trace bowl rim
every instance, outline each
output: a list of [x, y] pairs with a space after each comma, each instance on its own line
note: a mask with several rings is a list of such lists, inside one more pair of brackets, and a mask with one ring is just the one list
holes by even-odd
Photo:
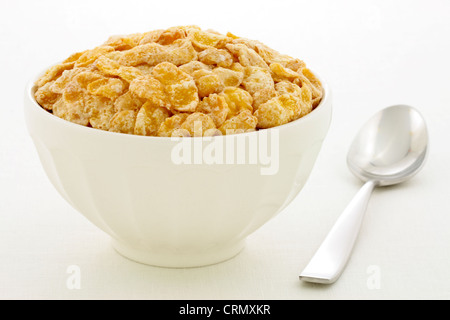
[[[318, 111], [322, 110], [331, 98], [331, 90], [326, 81], [324, 81], [323, 77], [313, 69], [309, 68], [322, 84], [323, 92], [323, 96], [318, 106], [308, 114], [298, 119], [282, 125], [266, 129], [228, 135], [222, 135], [203, 137], [170, 137], [146, 136], [108, 131], [86, 126], [80, 125], [58, 117], [43, 108], [35, 99], [34, 94], [36, 91], [36, 82], [45, 72], [50, 67], [47, 67], [32, 78], [27, 84], [25, 93], [26, 98], [30, 100], [33, 107], [40, 115], [58, 123], [65, 125], [74, 130], [78, 130], [86, 132], [90, 132], [90, 134], [104, 135], [114, 137], [114, 136], [126, 139], [139, 139], [163, 141], [171, 141], [189, 138], [192, 139], [199, 139], [208, 140], [239, 136], [246, 136], [257, 135], [261, 132], [267, 132], [270, 134], [271, 131], [286, 130], [289, 128], [300, 125], [305, 122], [310, 121], [317, 116]], [[24, 108], [28, 108], [27, 103]]]

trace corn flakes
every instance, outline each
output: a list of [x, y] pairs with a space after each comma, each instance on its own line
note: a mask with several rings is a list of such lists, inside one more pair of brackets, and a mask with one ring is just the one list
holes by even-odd
[[89, 124], [94, 128], [104, 130], [109, 130], [110, 128], [110, 122], [116, 112], [113, 103], [104, 101], [104, 105], [100, 105], [96, 108], [92, 109], [92, 111], [91, 115], [89, 119]]
[[213, 120], [216, 127], [219, 128], [223, 123], [226, 119], [229, 111], [227, 102], [226, 102], [225, 98], [216, 94], [212, 94], [203, 99], [199, 104], [196, 109], [196, 111], [209, 115]]
[[226, 68], [231, 66], [233, 63], [233, 57], [227, 50], [221, 49], [212, 48], [208, 48], [199, 53], [198, 56], [199, 61], [202, 62], [207, 65], [217, 65], [218, 67], [222, 67]]
[[149, 75], [137, 78], [130, 83], [129, 90], [138, 97], [143, 99], [152, 101], [156, 105], [162, 106], [166, 105], [166, 101], [167, 97], [164, 91], [164, 88], [160, 81]]
[[216, 127], [213, 120], [209, 115], [199, 112], [194, 112], [188, 116], [181, 126], [181, 129], [185, 129], [189, 133], [191, 137], [199, 137], [207, 135], [211, 135], [211, 132], [216, 132]]
[[222, 134], [233, 134], [246, 132], [255, 131], [257, 125], [258, 119], [252, 114], [250, 110], [244, 108], [241, 112], [225, 121], [219, 129]]
[[217, 75], [224, 87], [239, 87], [242, 82], [244, 78], [244, 72], [236, 71], [225, 68], [219, 67], [215, 68], [212, 72], [216, 75]]
[[249, 92], [253, 96], [256, 92], [265, 88], [269, 88], [274, 89], [274, 81], [269, 71], [264, 68], [251, 66], [246, 68], [246, 72], [245, 77], [242, 84], [244, 86], [245, 90]]
[[292, 94], [283, 94], [272, 99], [265, 103], [260, 105], [254, 114], [258, 120], [258, 128], [264, 129], [282, 125], [287, 123], [295, 119], [297, 115], [301, 113], [300, 98]]
[[173, 64], [169, 62], [163, 62], [154, 67], [152, 73], [155, 79], [161, 83], [164, 88], [165, 93], [169, 103], [168, 108], [172, 110], [183, 112], [194, 112], [199, 100], [198, 90], [193, 78], [181, 70]]
[[54, 81], [51, 81], [42, 86], [36, 91], [35, 96], [37, 102], [44, 108], [48, 110], [52, 110], [53, 106], [56, 102], [61, 96], [62, 95], [51, 90], [51, 86], [53, 85]]
[[240, 133], [279, 126], [303, 117], [319, 105], [324, 95], [322, 84], [302, 60], [280, 53], [258, 41], [248, 39], [229, 33], [225, 35], [213, 30], [203, 30], [196, 26], [179, 26], [149, 32], [109, 37], [103, 44], [92, 49], [74, 53], [62, 62], [48, 69], [35, 83], [35, 99], [44, 109], [58, 117], [77, 124], [103, 130], [137, 135], [167, 137], [176, 136], [184, 137]]
[[146, 101], [145, 99], [141, 98], [132, 92], [132, 91], [129, 90], [123, 94], [114, 101], [114, 107], [116, 112], [120, 111], [129, 110], [133, 110], [137, 111]]
[[170, 112], [166, 108], [155, 106], [150, 102], [146, 102], [140, 109], [136, 117], [135, 125], [134, 130], [134, 134], [141, 135], [152, 136], [156, 135], [162, 123], [170, 116]]
[[109, 131], [114, 132], [132, 134], [134, 133], [134, 129], [137, 115], [135, 111], [131, 110], [126, 110], [118, 112], [111, 118], [109, 125]]
[[227, 104], [228, 109], [227, 118], [230, 118], [241, 112], [242, 110], [246, 109], [253, 112], [252, 104], [253, 100], [252, 96], [246, 91], [240, 88], [230, 87], [226, 87], [219, 95], [224, 97]]
[[181, 127], [181, 126], [188, 116], [190, 114], [184, 113], [179, 113], [165, 119], [165, 120], [160, 126], [157, 133], [157, 136], [164, 137], [180, 136], [179, 134]]
[[241, 65], [247, 67], [251, 66], [264, 68], [268, 69], [268, 66], [261, 56], [260, 56], [252, 49], [243, 44], [229, 44], [225, 46], [228, 50], [238, 58]]
[[122, 94], [127, 87], [127, 83], [122, 80], [117, 78], [102, 78], [92, 82], [88, 84], [87, 89], [89, 93], [96, 95], [102, 96], [108, 98], [112, 100], [115, 99]]

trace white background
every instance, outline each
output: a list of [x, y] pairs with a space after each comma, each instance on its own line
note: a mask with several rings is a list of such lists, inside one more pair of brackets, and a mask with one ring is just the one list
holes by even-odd
[[[1, 1], [0, 6], [0, 272], [0, 299], [340, 299], [450, 299], [450, 206], [449, 202], [450, 160], [449, 134], [450, 120], [450, 2], [433, 0], [425, 1], [191, 1]], [[288, 208], [248, 238], [245, 250], [232, 260], [213, 266], [191, 269], [164, 269], [137, 264], [118, 255], [111, 247], [109, 237], [94, 227], [61, 198], [46, 178], [24, 124], [22, 103], [25, 84], [35, 73], [75, 52], [94, 47], [106, 40], [109, 35], [141, 32], [183, 24], [194, 24], [259, 40], [280, 51], [302, 59], [325, 78], [333, 90], [334, 97], [332, 125], [315, 167], [305, 188]], [[338, 282], [330, 286], [311, 285], [299, 282], [298, 276], [348, 202], [362, 184], [346, 168], [346, 153], [353, 137], [363, 123], [379, 109], [397, 103], [409, 104], [418, 108], [427, 120], [430, 136], [430, 153], [425, 168], [409, 182], [396, 186], [375, 190], [359, 238], [348, 266]], [[80, 266], [81, 274], [81, 290], [69, 290], [66, 285], [67, 268], [72, 265]], [[375, 275], [379, 288], [372, 286]]]

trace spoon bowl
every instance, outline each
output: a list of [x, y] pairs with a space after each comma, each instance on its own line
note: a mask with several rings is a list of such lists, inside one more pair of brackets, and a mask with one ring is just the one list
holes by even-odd
[[354, 140], [349, 150], [347, 158], [347, 163], [350, 170], [363, 181], [373, 180], [379, 186], [385, 186], [400, 183], [409, 179], [419, 171], [422, 167], [427, 153], [428, 139], [428, 135], [426, 125], [424, 120], [420, 113], [414, 108], [406, 105], [395, 105], [382, 110], [372, 117], [361, 129]]
[[428, 133], [424, 119], [418, 111], [412, 107], [405, 105], [396, 105], [384, 109], [377, 113], [363, 126], [352, 143], [347, 156], [347, 163], [349, 168], [357, 177], [366, 182], [345, 209], [309, 263], [300, 275], [300, 279], [304, 281], [329, 284], [333, 283], [338, 279], [345, 267], [357, 237], [370, 196], [374, 187], [391, 185], [403, 182], [411, 178], [422, 168], [428, 149]]

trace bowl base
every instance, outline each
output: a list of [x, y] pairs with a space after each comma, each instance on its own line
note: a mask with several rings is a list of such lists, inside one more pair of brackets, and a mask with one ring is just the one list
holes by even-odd
[[147, 249], [137, 248], [128, 245], [113, 239], [112, 244], [114, 248], [118, 253], [127, 258], [136, 262], [153, 266], [172, 268], [183, 268], [200, 267], [220, 263], [232, 258], [241, 252], [245, 245], [245, 241], [244, 240], [224, 246], [211, 248], [210, 250], [207, 250], [196, 253], [183, 254], [174, 252], [152, 252]]

